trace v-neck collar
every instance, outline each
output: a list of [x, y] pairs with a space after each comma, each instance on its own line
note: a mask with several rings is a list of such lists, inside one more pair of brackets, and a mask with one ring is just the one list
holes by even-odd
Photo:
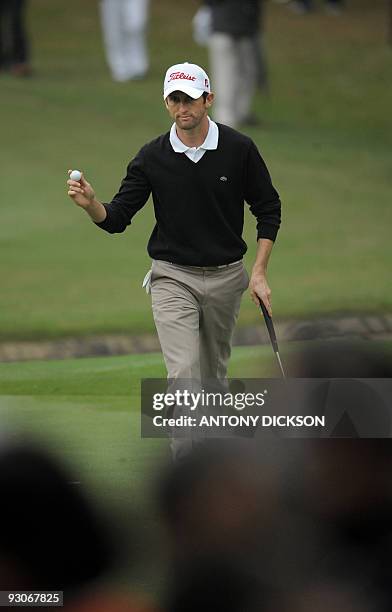
[[218, 146], [219, 136], [219, 129], [216, 123], [208, 117], [209, 125], [209, 129], [206, 137], [203, 143], [198, 147], [190, 147], [184, 144], [180, 139], [177, 134], [176, 128], [176, 124], [174, 123], [171, 128], [170, 133], [170, 142], [173, 149], [176, 153], [186, 153], [192, 151], [205, 150], [203, 151], [212, 150], [216, 150]]

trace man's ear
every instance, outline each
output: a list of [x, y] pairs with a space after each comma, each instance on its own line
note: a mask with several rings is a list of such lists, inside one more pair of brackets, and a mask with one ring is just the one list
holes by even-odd
[[213, 93], [209, 93], [206, 99], [206, 101], [205, 103], [207, 108], [210, 108], [212, 106], [215, 97]]
[[166, 109], [168, 109], [168, 105], [167, 98], [166, 99], [165, 97], [164, 102]]

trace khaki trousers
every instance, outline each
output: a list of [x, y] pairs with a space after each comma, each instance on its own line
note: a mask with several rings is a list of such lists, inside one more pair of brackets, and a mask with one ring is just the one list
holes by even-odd
[[222, 267], [206, 267], [202, 268], [178, 265], [163, 261], [154, 260], [152, 264], [151, 289], [153, 314], [168, 374], [168, 379], [192, 379], [200, 381], [211, 379], [222, 379], [226, 377], [228, 361], [231, 353], [231, 342], [240, 307], [241, 298], [249, 283], [249, 278], [242, 261]]

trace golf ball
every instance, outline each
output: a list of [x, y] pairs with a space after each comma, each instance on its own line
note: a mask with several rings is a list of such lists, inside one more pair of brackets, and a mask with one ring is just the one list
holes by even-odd
[[76, 181], [80, 181], [82, 174], [79, 170], [73, 170], [70, 174], [70, 179]]

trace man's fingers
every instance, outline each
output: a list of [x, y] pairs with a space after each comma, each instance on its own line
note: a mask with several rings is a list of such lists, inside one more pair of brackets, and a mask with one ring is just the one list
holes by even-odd
[[68, 189], [74, 191], [72, 192], [84, 194], [84, 189], [82, 189], [78, 184], [68, 185]]
[[266, 303], [267, 302], [263, 300], [263, 302], [267, 309], [269, 316], [272, 317], [272, 309], [271, 305], [269, 301]]
[[272, 292], [261, 294], [257, 293], [253, 290], [251, 290], [251, 297], [253, 302], [259, 307], [260, 307], [260, 300], [262, 301], [265, 306], [267, 310], [269, 315], [272, 316], [272, 308], [270, 299], [271, 293]]
[[253, 289], [252, 291], [251, 289], [250, 293], [252, 301], [257, 305], [259, 305], [259, 300], [258, 296]]
[[268, 313], [272, 318], [272, 310], [271, 303], [269, 298], [270, 297], [266, 295], [261, 298], [265, 307], [266, 307]]
[[81, 186], [81, 183], [77, 181], [69, 180], [67, 182], [68, 187], [74, 191], [80, 193], [84, 194], [84, 190]]

